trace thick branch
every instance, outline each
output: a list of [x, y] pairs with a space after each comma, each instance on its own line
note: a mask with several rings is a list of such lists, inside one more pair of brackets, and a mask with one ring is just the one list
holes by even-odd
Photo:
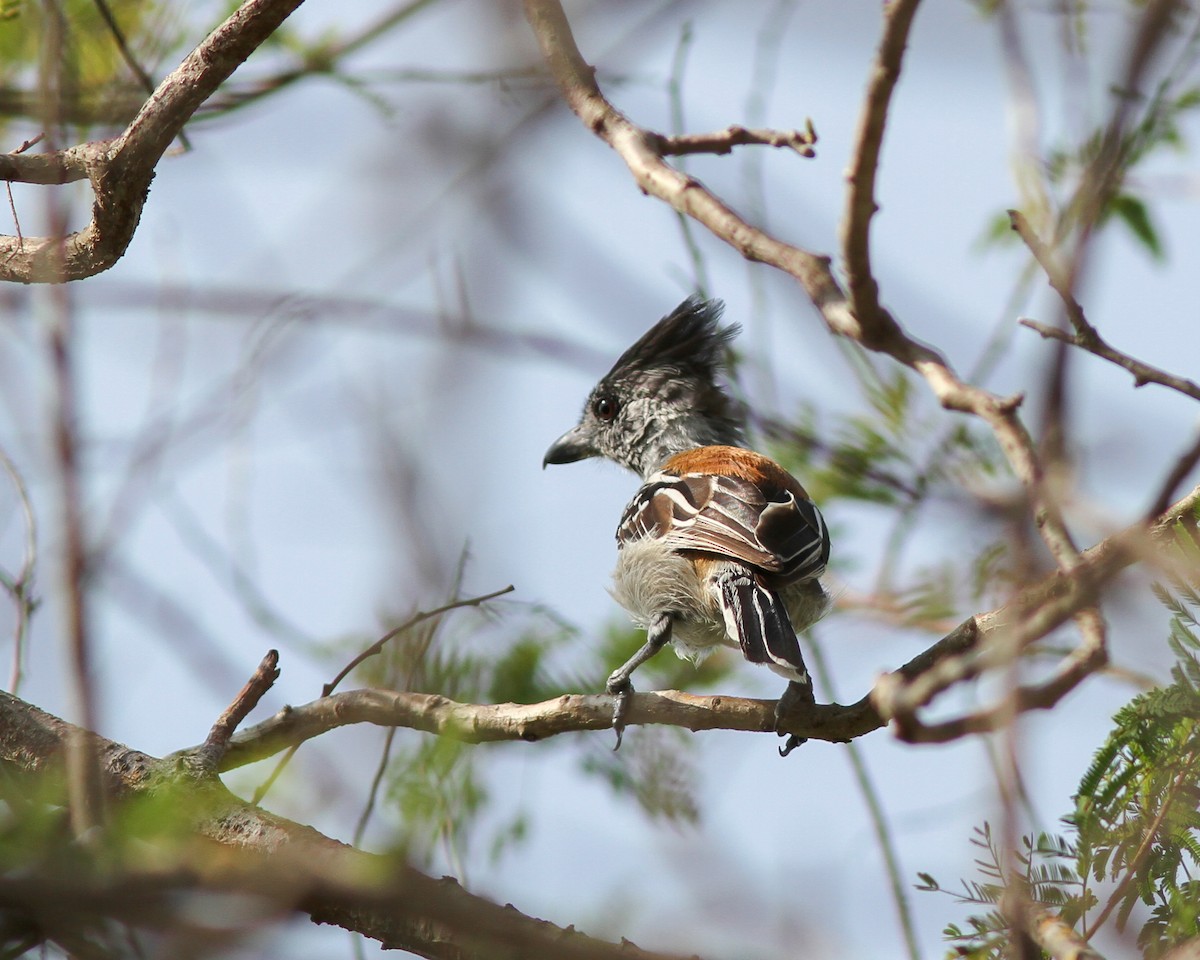
[[[221, 768], [229, 769], [258, 761], [340, 726], [361, 723], [411, 728], [471, 743], [506, 741], [536, 741], [564, 733], [612, 728], [613, 700], [609, 694], [566, 695], [536, 704], [464, 704], [439, 695], [370, 689], [362, 689], [324, 697], [300, 706], [284, 708], [273, 717], [234, 736]], [[772, 731], [775, 701], [721, 696], [697, 696], [676, 691], [633, 694], [627, 725], [666, 724], [697, 731], [715, 729], [767, 732]], [[847, 739], [858, 732], [839, 713], [854, 709], [832, 705], [827, 716], [834, 730], [826, 739]]]
[[51, 155], [0, 156], [0, 179], [47, 184], [64, 183], [89, 177], [95, 194], [91, 221], [85, 228], [66, 237], [24, 238], [0, 235], [0, 280], [23, 282], [59, 282], [90, 277], [113, 266], [125, 252], [135, 232], [157, 163], [197, 109], [283, 22], [304, 0], [248, 0], [214, 31], [159, 85], [124, 132], [113, 140], [80, 145]]
[[192, 778], [188, 764], [160, 760], [86, 732], [5, 693], [0, 693], [0, 763], [6, 768], [5, 787], [10, 791], [22, 780], [38, 776], [39, 796], [52, 803], [45, 789], [61, 771], [65, 744], [71, 737], [86, 736], [94, 743], [110, 792], [122, 796], [152, 789], [158, 798], [178, 797], [172, 805], [209, 844], [186, 843], [170, 849], [160, 844], [130, 844], [121, 860], [123, 870], [104, 869], [91, 876], [75, 867], [69, 874], [54, 871], [55, 857], [0, 880], [0, 906], [28, 917], [51, 938], [56, 923], [74, 930], [76, 920], [123, 918], [134, 924], [165, 922], [184, 927], [199, 915], [184, 896], [190, 892], [250, 893], [265, 915], [298, 909], [320, 923], [330, 923], [425, 957], [470, 960], [563, 958], [569, 960], [667, 960], [627, 943], [613, 944], [534, 918], [466, 892], [452, 878], [434, 879], [393, 858], [368, 854], [324, 836], [313, 829], [273, 815], [237, 799], [215, 780]]

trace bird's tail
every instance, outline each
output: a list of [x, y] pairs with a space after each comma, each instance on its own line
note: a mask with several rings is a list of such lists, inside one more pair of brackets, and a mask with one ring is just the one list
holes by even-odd
[[718, 592], [728, 634], [738, 640], [745, 658], [753, 663], [766, 664], [776, 673], [798, 683], [810, 683], [796, 634], [782, 600], [777, 594], [760, 584], [749, 569], [730, 569], [717, 578]]

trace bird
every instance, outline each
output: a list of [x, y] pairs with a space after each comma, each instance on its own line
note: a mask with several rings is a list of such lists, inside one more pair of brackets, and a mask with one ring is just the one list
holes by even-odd
[[[542, 465], [573, 463], [591, 457], [607, 458], [637, 473], [643, 482], [623, 512], [616, 530], [618, 554], [610, 593], [646, 633], [645, 644], [607, 679], [606, 691], [615, 697], [613, 723], [619, 749], [630, 703], [633, 672], [670, 642], [679, 656], [697, 663], [720, 646], [738, 647], [749, 662], [764, 665], [790, 682], [776, 708], [776, 723], [797, 704], [815, 702], [797, 635], [826, 613], [831, 600], [820, 579], [829, 561], [830, 537], [823, 517], [799, 481], [778, 463], [746, 446], [744, 415], [719, 380], [727, 373], [729, 345], [741, 330], [737, 324], [721, 327], [724, 302], [693, 295], [656, 323], [619, 357], [588, 395], [579, 422], [550, 445]], [[785, 756], [805, 739], [791, 734], [779, 753]]]

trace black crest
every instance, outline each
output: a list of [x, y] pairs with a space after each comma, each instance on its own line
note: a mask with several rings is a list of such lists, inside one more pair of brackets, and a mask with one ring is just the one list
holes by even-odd
[[724, 302], [714, 299], [708, 301], [694, 294], [655, 325], [620, 356], [604, 379], [624, 379], [641, 372], [654, 371], [696, 378], [700, 381], [715, 384], [717, 374], [726, 366], [728, 344], [740, 333], [740, 327], [734, 324], [722, 329], [718, 325], [724, 309]]

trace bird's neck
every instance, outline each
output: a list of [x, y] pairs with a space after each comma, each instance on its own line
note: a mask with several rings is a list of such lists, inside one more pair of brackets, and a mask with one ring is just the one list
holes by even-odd
[[743, 446], [745, 441], [739, 424], [730, 420], [696, 416], [686, 416], [659, 424], [659, 429], [645, 436], [639, 446], [640, 460], [631, 466], [646, 480], [660, 470], [665, 461], [677, 454], [700, 447], [714, 445]]

